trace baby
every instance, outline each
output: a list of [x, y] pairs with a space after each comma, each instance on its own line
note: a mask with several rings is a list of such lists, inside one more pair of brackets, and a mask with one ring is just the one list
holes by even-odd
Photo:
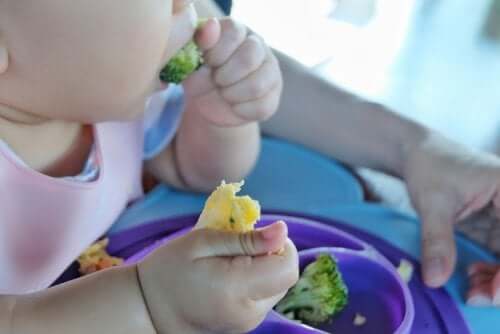
[[[144, 170], [159, 180], [179, 188], [199, 191], [210, 190], [223, 179], [236, 180], [243, 178], [253, 166], [259, 151], [259, 122], [268, 118], [277, 110], [282, 88], [282, 79], [276, 58], [262, 40], [231, 19], [209, 20], [196, 30], [197, 15], [188, 0], [90, 0], [77, 2], [53, 0], [0, 0], [0, 185], [0, 234], [2, 238], [0, 260], [0, 333], [220, 333], [244, 332], [256, 327], [298, 277], [297, 251], [287, 237], [286, 225], [279, 222], [266, 228], [242, 235], [200, 229], [165, 246], [139, 265], [108, 270], [58, 287], [46, 289], [87, 246], [105, 232], [129, 203], [142, 195], [141, 178]], [[193, 37], [203, 52], [205, 64], [180, 86], [161, 83], [158, 78], [163, 65]]]

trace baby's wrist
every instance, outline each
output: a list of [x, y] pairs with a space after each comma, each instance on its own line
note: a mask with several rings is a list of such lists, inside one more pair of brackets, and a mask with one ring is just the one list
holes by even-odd
[[[217, 117], [217, 119], [212, 119], [199, 110], [195, 107], [191, 107], [188, 103], [185, 113], [185, 118], [191, 125], [198, 128], [205, 133], [219, 133], [223, 134], [225, 138], [229, 136], [239, 135], [242, 131], [246, 132], [252, 129], [259, 128], [259, 122], [252, 120], [245, 121], [241, 120], [235, 123], [225, 117]], [[231, 117], [230, 115], [226, 117]]]
[[157, 278], [162, 276], [152, 268], [153, 264], [146, 260], [140, 263], [136, 266], [137, 278], [137, 283], [141, 291], [144, 305], [148, 311], [152, 325], [155, 329], [157, 334], [171, 334], [175, 333], [192, 334], [201, 334], [201, 332], [193, 330], [183, 318], [175, 312], [173, 305], [171, 305], [172, 299], [167, 296], [165, 292], [168, 288], [159, 283]]
[[147, 279], [145, 278], [143, 273], [141, 269], [140, 268], [140, 264], [136, 265], [134, 265], [133, 268], [135, 272], [136, 280], [136, 284], [140, 292], [141, 300], [147, 313], [151, 323], [151, 325], [155, 330], [156, 333], [159, 334], [161, 333], [158, 329], [154, 321], [150, 305], [148, 302], [147, 294], [146, 291], [147, 291], [145, 287], [147, 283]]

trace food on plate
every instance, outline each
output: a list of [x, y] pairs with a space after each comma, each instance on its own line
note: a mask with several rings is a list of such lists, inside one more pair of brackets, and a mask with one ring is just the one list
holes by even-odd
[[353, 320], [353, 324], [358, 327], [361, 326], [363, 326], [366, 322], [367, 321], [366, 317], [365, 317], [359, 313], [356, 313], [354, 318]]
[[111, 256], [107, 253], [106, 248], [108, 245], [109, 241], [107, 238], [99, 241], [93, 244], [88, 248], [78, 257], [77, 261], [79, 264], [79, 271], [81, 275], [86, 275], [102, 270], [112, 267], [121, 265], [123, 263], [123, 259], [116, 257]]
[[217, 187], [207, 200], [204, 208], [199, 218], [195, 228], [207, 228], [225, 231], [242, 232], [247, 232], [253, 230], [256, 223], [260, 216], [260, 207], [259, 203], [248, 196], [236, 196], [245, 182], [235, 183], [226, 183], [222, 181], [221, 185]]
[[404, 282], [409, 283], [413, 275], [413, 271], [414, 269], [413, 264], [409, 261], [405, 259], [401, 259], [397, 271], [400, 276]]
[[333, 316], [339, 312], [347, 305], [348, 299], [348, 290], [342, 278], [342, 276], [338, 268], [336, 259], [331, 254], [319, 254], [315, 261], [306, 266], [295, 286], [293, 286], [275, 308], [277, 312], [310, 325], [316, 325], [328, 321]]

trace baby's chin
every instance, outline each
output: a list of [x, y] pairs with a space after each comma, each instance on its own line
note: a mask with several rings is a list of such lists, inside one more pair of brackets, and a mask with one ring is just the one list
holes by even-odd
[[156, 93], [161, 92], [167, 89], [169, 85], [169, 83], [166, 83], [158, 79], [156, 83], [155, 82], [155, 87], [151, 95], [155, 95]]
[[108, 120], [110, 121], [125, 122], [131, 121], [135, 121], [144, 116], [149, 99], [146, 99], [140, 104], [134, 107], [132, 107], [125, 112], [121, 113], [118, 114], [116, 118]]
[[151, 86], [143, 96], [137, 96], [134, 101], [130, 101], [127, 105], [117, 106], [102, 107], [103, 111], [96, 112], [91, 115], [86, 115], [77, 121], [84, 123], [91, 124], [107, 122], [124, 122], [135, 121], [142, 117], [147, 109], [150, 107], [155, 107], [150, 104], [158, 103], [157, 101], [161, 100], [161, 95], [164, 94], [169, 85], [157, 80], [158, 82]]
[[80, 117], [80, 119], [72, 120], [84, 124], [94, 124], [110, 122], [127, 122], [136, 121], [141, 118], [144, 114], [146, 109], [146, 104], [147, 100], [144, 99], [141, 103], [132, 104], [127, 107], [116, 110], [107, 109], [107, 112], [98, 113], [93, 115], [85, 115], [84, 117]]

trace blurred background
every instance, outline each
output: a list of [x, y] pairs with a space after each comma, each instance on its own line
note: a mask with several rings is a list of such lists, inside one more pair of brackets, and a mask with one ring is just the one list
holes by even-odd
[[274, 47], [287, 53], [313, 69], [319, 74], [359, 94], [389, 105], [396, 111], [423, 122], [455, 139], [478, 148], [496, 150], [500, 132], [500, 0], [270, 0], [235, 0], [233, 15], [259, 33]]
[[[287, 53], [309, 67], [318, 74], [355, 93], [387, 105], [397, 112], [419, 121], [460, 142], [479, 149], [500, 153], [500, 0], [234, 0], [233, 15], [264, 37], [271, 46]], [[413, 212], [404, 187], [399, 181], [369, 170], [358, 170], [385, 203], [408, 212]], [[489, 216], [474, 217], [474, 224], [461, 224], [460, 229], [476, 240], [500, 254], [500, 228]]]

